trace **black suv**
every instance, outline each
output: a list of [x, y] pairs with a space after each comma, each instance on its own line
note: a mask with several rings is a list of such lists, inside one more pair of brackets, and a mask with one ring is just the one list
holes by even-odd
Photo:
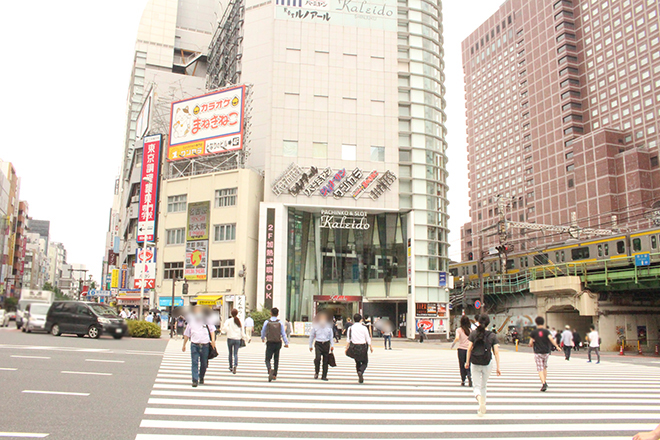
[[92, 302], [74, 301], [55, 301], [49, 309], [46, 319], [45, 330], [56, 336], [63, 334], [76, 334], [80, 337], [87, 335], [91, 338], [98, 338], [104, 333], [112, 336], [116, 339], [122, 338], [127, 332], [127, 324], [117, 313], [114, 309], [104, 304]]

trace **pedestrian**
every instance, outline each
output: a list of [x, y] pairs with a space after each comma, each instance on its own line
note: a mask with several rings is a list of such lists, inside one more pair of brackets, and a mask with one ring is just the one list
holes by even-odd
[[362, 322], [362, 316], [359, 314], [355, 314], [353, 318], [353, 323], [348, 330], [347, 335], [347, 344], [345, 348], [345, 351], [347, 355], [355, 360], [358, 381], [361, 385], [364, 381], [364, 374], [368, 365], [368, 353], [370, 350], [373, 354], [373, 347], [371, 344], [371, 337], [368, 329]]
[[590, 325], [590, 331], [586, 339], [589, 343], [588, 350], [588, 363], [592, 363], [592, 359], [591, 355], [592, 351], [595, 351], [597, 358], [597, 364], [601, 363], [600, 362], [600, 355], [599, 351], [600, 341], [599, 334], [596, 330], [594, 325]]
[[215, 347], [215, 326], [208, 324], [206, 318], [203, 314], [200, 309], [196, 307], [195, 313], [188, 317], [188, 323], [184, 333], [184, 337], [182, 351], [185, 352], [188, 339], [192, 342], [190, 347], [192, 366], [192, 387], [196, 387], [200, 384], [204, 384], [204, 379], [208, 364], [208, 359], [210, 347]]
[[292, 325], [288, 319], [288, 317], [285, 321], [285, 331], [287, 339], [289, 341], [292, 333]]
[[544, 325], [545, 321], [543, 317], [539, 316], [535, 319], [537, 327], [534, 331], [531, 332], [529, 346], [533, 346], [536, 366], [538, 374], [542, 383], [541, 391], [544, 392], [547, 390], [547, 377], [548, 359], [551, 353], [552, 347], [554, 346], [556, 350], [560, 351], [560, 348], [549, 330]]
[[[264, 325], [262, 329], [261, 336], [262, 342], [266, 343], [266, 351], [265, 360], [268, 372], [268, 381], [270, 382], [277, 379], [278, 368], [279, 364], [279, 356], [282, 345], [282, 341], [284, 341], [284, 347], [288, 348], [289, 341], [286, 334], [285, 327], [278, 318], [279, 312], [278, 308], [271, 308], [271, 317]], [[271, 359], [273, 361], [273, 365], [271, 368]]]
[[120, 317], [124, 319], [128, 319], [130, 315], [128, 313], [126, 309], [127, 308], [122, 308], [121, 312], [120, 313]]
[[576, 328], [573, 332], [573, 341], [574, 345], [573, 350], [577, 352], [581, 350], [580, 349], [582, 345], [582, 341], [581, 336], [577, 330]]
[[570, 361], [571, 350], [574, 344], [573, 339], [573, 333], [570, 329], [570, 325], [566, 325], [564, 330], [561, 335], [561, 340], [560, 344], [563, 348], [565, 356], [565, 360]]
[[245, 321], [245, 331], [247, 338], [247, 343], [250, 343], [254, 329], [254, 321], [250, 314], [248, 316]]
[[334, 336], [333, 327], [327, 314], [321, 312], [314, 317], [313, 323], [309, 339], [309, 351], [315, 350], [315, 357], [314, 362], [315, 370], [314, 379], [318, 379], [322, 363], [322, 373], [321, 380], [327, 381], [330, 353], [334, 352]]
[[469, 347], [469, 337], [471, 333], [470, 324], [470, 318], [466, 315], [462, 315], [460, 321], [460, 326], [456, 331], [456, 336], [451, 347], [452, 349], [457, 342], [458, 344], [457, 352], [458, 356], [459, 366], [461, 377], [461, 386], [465, 386], [466, 378], [468, 381], [469, 387], [473, 387], [470, 365], [468, 363], [466, 368], [467, 356], [467, 351]]
[[423, 343], [426, 338], [426, 330], [422, 322], [421, 321], [418, 325], [418, 330], [420, 341], [418, 342]]
[[233, 374], [237, 374], [238, 357], [238, 353], [241, 346], [241, 342], [246, 338], [242, 324], [238, 316], [238, 309], [232, 309], [230, 318], [226, 320], [222, 328], [222, 333], [227, 334], [227, 343], [229, 355], [229, 371]]
[[138, 319], [137, 314], [134, 310], [131, 313], [130, 318], [128, 318], [132, 320], [136, 320]]
[[381, 328], [382, 335], [383, 335], [385, 350], [388, 350], [388, 346], [389, 346], [389, 350], [392, 350], [391, 343], [392, 345], [393, 327], [389, 320], [386, 321]]
[[343, 329], [344, 334], [348, 335], [348, 330], [353, 324], [353, 323], [350, 317], [348, 317], [344, 326], [344, 331]]
[[474, 383], [473, 390], [475, 397], [479, 404], [477, 415], [483, 417], [486, 413], [487, 383], [493, 368], [492, 361], [493, 353], [496, 361], [496, 372], [497, 376], [501, 376], [499, 351], [499, 342], [495, 333], [487, 330], [490, 320], [488, 315], [482, 314], [479, 317], [479, 325], [475, 331], [470, 333], [468, 340], [468, 348], [464, 367], [468, 369], [472, 363], [472, 370]]
[[184, 317], [181, 315], [177, 318], [176, 322], [177, 340], [179, 337], [183, 337], [185, 325], [186, 323]]
[[148, 322], [153, 323], [154, 319], [153, 315], [150, 313], [149, 312], [145, 318], [145, 321]]
[[161, 320], [160, 314], [154, 313], [154, 315], [153, 322], [158, 325], [160, 326]]
[[336, 320], [337, 333], [336, 337], [336, 341], [339, 342], [341, 339], [343, 332], [344, 327], [344, 323], [343, 319], [338, 319], [340, 320]]
[[660, 440], [660, 425], [658, 425], [653, 431], [647, 432], [641, 432], [637, 434], [633, 437], [633, 440]]
[[475, 331], [479, 325], [479, 314], [475, 314], [473, 323], [471, 325], [471, 331]]

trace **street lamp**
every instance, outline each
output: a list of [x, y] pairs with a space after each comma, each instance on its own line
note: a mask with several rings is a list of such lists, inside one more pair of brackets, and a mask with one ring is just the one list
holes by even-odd
[[[145, 268], [143, 265], [141, 268], [141, 282], [140, 287], [139, 310], [139, 320], [143, 320], [143, 304], [145, 281]], [[143, 240], [142, 255], [141, 253], [142, 259], [146, 257], [147, 234], [144, 233]], [[142, 180], [147, 183], [151, 183], [152, 181], [151, 177], [145, 176]], [[140, 254], [138, 251], [138, 259], [137, 263], [140, 264]], [[139, 235], [139, 229], [138, 231], [138, 237]]]

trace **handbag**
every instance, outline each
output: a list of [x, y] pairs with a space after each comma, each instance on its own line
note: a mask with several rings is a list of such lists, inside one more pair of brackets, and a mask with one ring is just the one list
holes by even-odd
[[[219, 356], [217, 349], [211, 344], [209, 344], [209, 349], [208, 360], [214, 359], [215, 358]], [[210, 331], [208, 327], [208, 325], [205, 326], [209, 335], [209, 339], [212, 340]]]
[[335, 355], [332, 351], [328, 356], [328, 362], [329, 366], [333, 367], [337, 367]]
[[240, 344], [239, 348], [243, 348], [247, 346], [246, 342], [244, 338], [241, 338], [240, 340]]

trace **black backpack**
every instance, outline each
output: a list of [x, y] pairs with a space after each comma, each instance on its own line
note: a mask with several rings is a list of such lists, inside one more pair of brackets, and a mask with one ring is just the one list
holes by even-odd
[[488, 341], [491, 332], [487, 331], [483, 334], [483, 338], [478, 338], [474, 341], [472, 349], [471, 360], [470, 358], [472, 364], [484, 366], [489, 365], [492, 359], [492, 349], [491, 345]]

